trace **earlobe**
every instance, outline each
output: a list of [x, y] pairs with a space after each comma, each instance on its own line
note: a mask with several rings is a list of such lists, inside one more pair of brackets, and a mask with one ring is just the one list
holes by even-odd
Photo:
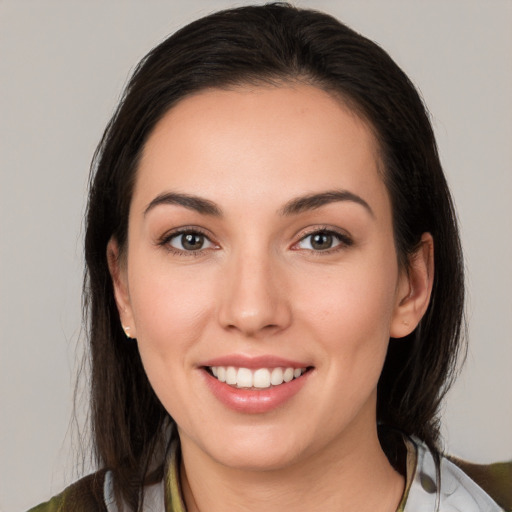
[[130, 300], [126, 272], [117, 241], [112, 237], [107, 244], [107, 262], [113, 285], [115, 299], [122, 327], [127, 337], [132, 338], [136, 338], [135, 327]]
[[431, 233], [423, 233], [419, 246], [416, 252], [410, 257], [408, 269], [400, 279], [398, 290], [397, 302], [390, 327], [390, 337], [399, 338], [406, 336], [412, 332], [420, 322], [428, 307], [432, 290], [434, 275], [434, 242]]

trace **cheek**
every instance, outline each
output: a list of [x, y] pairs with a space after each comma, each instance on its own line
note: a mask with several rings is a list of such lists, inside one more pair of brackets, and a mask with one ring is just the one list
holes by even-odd
[[142, 356], [149, 355], [155, 356], [165, 360], [169, 363], [178, 358], [182, 352], [199, 338], [214, 301], [210, 299], [211, 291], [207, 289], [209, 280], [199, 279], [197, 273], [193, 272], [192, 267], [176, 272], [171, 272], [167, 269], [159, 271], [157, 266], [148, 265], [146, 270], [138, 271], [134, 268], [133, 276], [130, 281], [130, 295], [139, 346]]
[[137, 344], [145, 371], [151, 385], [159, 399], [169, 413], [179, 424], [188, 425], [188, 405], [193, 398], [194, 391], [189, 384], [190, 375], [194, 370], [194, 355], [211, 313], [211, 290], [206, 289], [208, 281], [200, 278], [186, 269], [175, 273], [149, 264], [143, 269], [135, 267], [130, 283], [130, 295], [137, 335]]
[[352, 374], [359, 365], [368, 364], [372, 361], [378, 366], [384, 359], [389, 339], [390, 326], [396, 298], [397, 268], [393, 261], [382, 265], [360, 261], [359, 265], [353, 264], [344, 268], [337, 268], [330, 275], [316, 276], [311, 272], [296, 296], [302, 296], [300, 317], [308, 324], [305, 328], [312, 329], [319, 343], [323, 345], [327, 356], [346, 367], [346, 371]]

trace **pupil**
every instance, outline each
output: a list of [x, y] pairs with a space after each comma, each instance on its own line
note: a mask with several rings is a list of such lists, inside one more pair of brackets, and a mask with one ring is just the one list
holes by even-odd
[[332, 235], [326, 234], [324, 233], [314, 234], [312, 241], [312, 247], [316, 249], [323, 250], [330, 248], [332, 244]]
[[203, 237], [202, 235], [194, 234], [187, 234], [183, 236], [183, 240], [182, 244], [185, 249], [193, 250], [197, 250], [198, 249], [202, 246], [203, 242]]

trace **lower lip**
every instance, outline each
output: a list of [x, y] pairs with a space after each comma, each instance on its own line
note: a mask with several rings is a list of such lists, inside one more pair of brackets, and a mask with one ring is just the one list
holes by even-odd
[[206, 382], [209, 388], [218, 400], [231, 409], [240, 412], [250, 414], [255, 414], [268, 412], [275, 409], [284, 404], [297, 394], [305, 384], [311, 372], [309, 371], [287, 383], [259, 390], [251, 389], [236, 388], [220, 381], [205, 370], [203, 370], [206, 377]]

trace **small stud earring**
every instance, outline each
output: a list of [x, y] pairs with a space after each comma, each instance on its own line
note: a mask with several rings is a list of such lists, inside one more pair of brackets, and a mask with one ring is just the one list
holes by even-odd
[[128, 326], [124, 326], [123, 324], [123, 329], [125, 334], [128, 339], [133, 339], [129, 332], [130, 331], [130, 327]]

